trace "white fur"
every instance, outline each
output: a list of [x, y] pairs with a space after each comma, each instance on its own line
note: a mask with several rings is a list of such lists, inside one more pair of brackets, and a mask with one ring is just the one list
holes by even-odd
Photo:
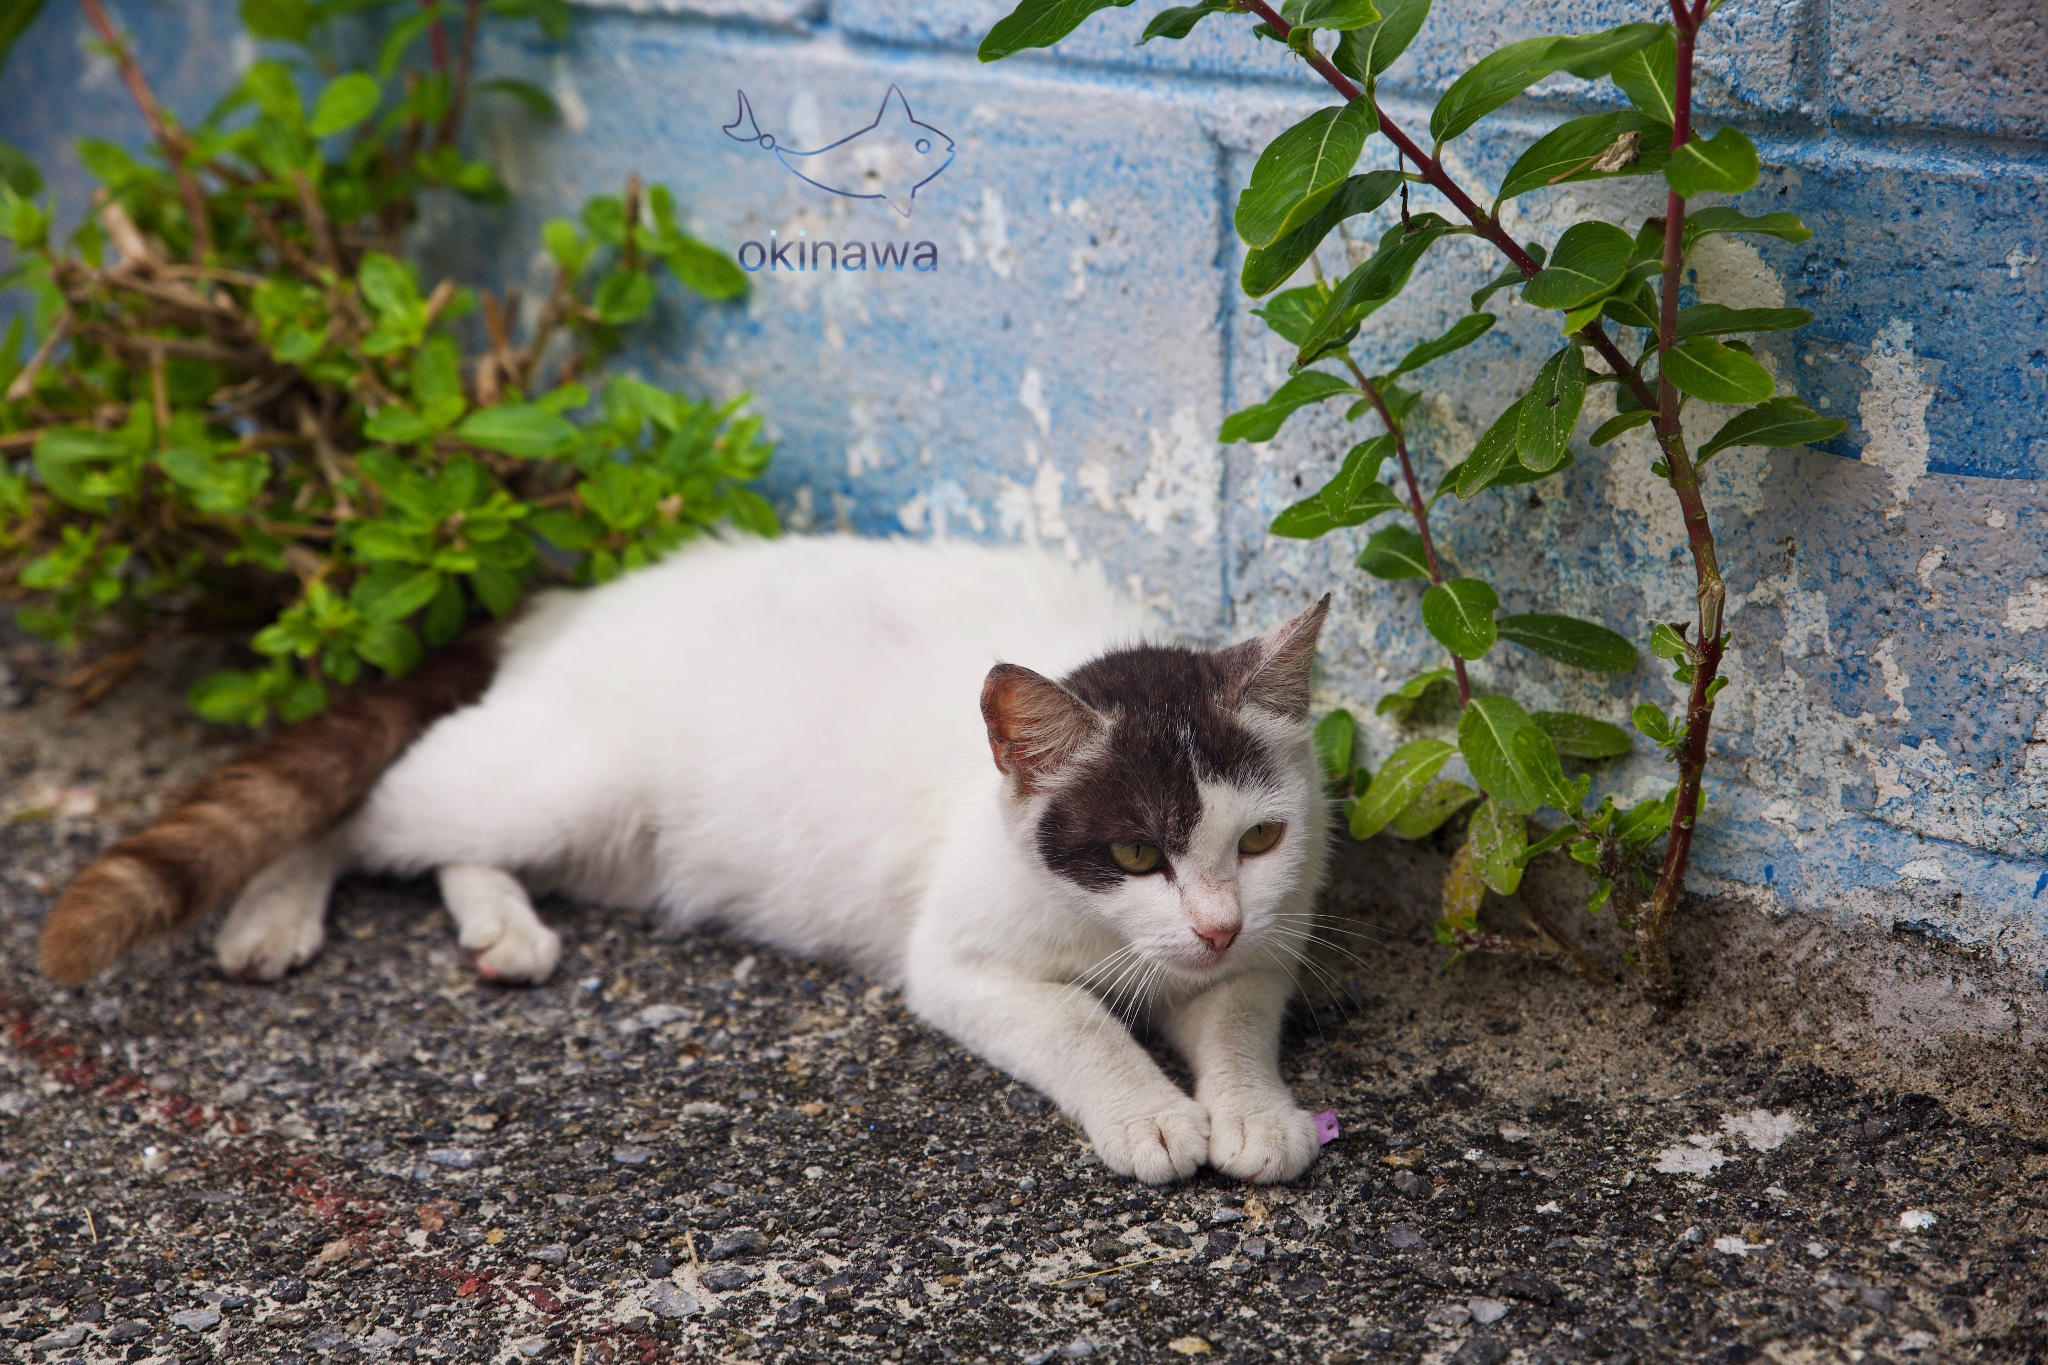
[[[1132, 877], [1110, 892], [1089, 891], [1047, 870], [1031, 842], [1047, 794], [1023, 795], [994, 766], [977, 701], [989, 667], [1009, 660], [1053, 677], [1147, 634], [1143, 610], [1100, 578], [1038, 553], [958, 545], [795, 538], [702, 544], [594, 592], [545, 598], [512, 632], [495, 681], [479, 703], [438, 722], [392, 768], [339, 837], [351, 867], [411, 874], [438, 869], [445, 900], [482, 972], [507, 980], [544, 980], [560, 951], [520, 884], [661, 914], [679, 926], [719, 920], [745, 936], [801, 954], [828, 954], [903, 986], [911, 1007], [975, 1051], [1051, 1096], [1083, 1126], [1109, 1167], [1154, 1183], [1188, 1176], [1204, 1162], [1243, 1179], [1289, 1180], [1315, 1157], [1315, 1131], [1278, 1076], [1278, 1030], [1322, 867], [1325, 814], [1307, 726], [1259, 709], [1245, 719], [1287, 758], [1285, 777], [1269, 792], [1205, 783], [1203, 823], [1173, 876]], [[222, 961], [271, 977], [308, 956], [302, 919], [248, 949], [251, 887], [221, 935]], [[1194, 1067], [1197, 1094], [1190, 1099], [1162, 1073], [1110, 1007], [1154, 1021]], [[1236, 853], [1237, 838], [1260, 819], [1288, 824], [1280, 846], [1255, 859]], [[293, 874], [293, 905], [334, 874], [318, 859]], [[1239, 936], [1220, 957], [1195, 932], [1232, 924]]]

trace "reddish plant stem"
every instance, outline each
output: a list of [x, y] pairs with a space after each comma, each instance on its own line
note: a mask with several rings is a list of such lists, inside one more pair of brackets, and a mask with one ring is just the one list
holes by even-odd
[[[1527, 279], [1534, 277], [1542, 266], [1525, 250], [1448, 175], [1434, 158], [1423, 152], [1389, 116], [1375, 105], [1379, 129], [1397, 148], [1401, 154], [1416, 164], [1426, 182], [1446, 197], [1479, 234], [1501, 251]], [[1597, 320], [1577, 333], [1585, 342], [1593, 347], [1646, 408], [1655, 406], [1655, 397]], [[1312, 46], [1300, 55], [1348, 102], [1363, 98], [1363, 91]], [[1263, 0], [1245, 0], [1246, 7], [1284, 39], [1293, 27]]]
[[213, 252], [213, 237], [203, 194], [187, 162], [191, 149], [189, 141], [165, 114], [129, 48], [98, 0], [80, 0], [81, 7], [98, 36], [108, 46], [126, 87], [177, 180], [193, 236], [193, 262], [202, 264]]
[[476, 46], [478, 41], [482, 7], [481, 0], [466, 0], [449, 105], [439, 129], [438, 142], [443, 145], [451, 145], [458, 135], [472, 79]]
[[[1380, 392], [1346, 351], [1343, 355], [1344, 362], [1394, 439], [1398, 461], [1406, 486], [1411, 511], [1423, 548], [1432, 586], [1442, 584], [1443, 578], [1430, 527], [1426, 502], [1421, 494], [1406, 445], [1404, 432], [1394, 419]], [[1462, 706], [1471, 702], [1471, 690], [1464, 659], [1452, 652], [1453, 668]]]
[[[1686, 713], [1685, 740], [1678, 752], [1679, 782], [1664, 858], [1647, 907], [1636, 921], [1637, 948], [1652, 999], [1667, 1006], [1675, 1002], [1677, 991], [1668, 945], [1669, 930], [1684, 884], [1697, 817], [1713, 711], [1713, 687], [1722, 659], [1722, 617], [1726, 590], [1718, 566], [1716, 549], [1695, 466], [1683, 440], [1678, 392], [1659, 370], [1656, 430], [1672, 487], [1680, 503], [1695, 569], [1698, 617], [1692, 678]], [[1682, 279], [1685, 200], [1673, 190], [1667, 197], [1659, 337], [1659, 354], [1675, 346], [1679, 295]], [[1678, 22], [1673, 153], [1688, 142], [1696, 30], [1704, 12], [1688, 15], [1681, 0], [1670, 0]]]
[[[1679, 752], [1680, 780], [1663, 865], [1646, 911], [1638, 918], [1636, 936], [1652, 999], [1669, 1006], [1677, 997], [1668, 948], [1668, 932], [1684, 882], [1697, 815], [1713, 708], [1713, 684], [1722, 661], [1721, 626], [1726, 593], [1696, 470], [1684, 443], [1676, 389], [1662, 376], [1654, 393], [1596, 319], [1577, 335], [1595, 349], [1643, 407], [1658, 413], [1654, 427], [1685, 522], [1696, 574], [1699, 634], [1693, 662], [1695, 671], [1688, 703], [1686, 739]], [[1379, 130], [1470, 223], [1529, 279], [1542, 267], [1375, 104]], [[1668, 1], [1678, 35], [1675, 87], [1674, 153], [1689, 141], [1695, 41], [1712, 0]], [[1674, 345], [1683, 255], [1684, 199], [1673, 191], [1667, 198], [1659, 343], [1660, 354]], [[1349, 103], [1365, 93], [1310, 44], [1300, 55]], [[1293, 28], [1264, 0], [1244, 0], [1244, 5], [1284, 40]], [[1410, 472], [1410, 491], [1422, 526], [1421, 508]], [[1408, 473], [1405, 444], [1397, 432], [1397, 448]]]
[[[436, 71], [445, 76], [450, 72], [450, 54], [445, 33], [437, 17], [429, 22], [428, 31], [431, 53]], [[435, 7], [437, 0], [420, 0], [421, 8], [429, 10]]]

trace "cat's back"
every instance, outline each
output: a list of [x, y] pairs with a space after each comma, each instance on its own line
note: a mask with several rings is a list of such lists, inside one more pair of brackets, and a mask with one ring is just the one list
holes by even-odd
[[577, 741], [603, 749], [607, 784], [630, 797], [655, 827], [669, 906], [684, 914], [725, 913], [790, 948], [858, 948], [904, 911], [959, 804], [998, 786], [978, 706], [982, 680], [995, 662], [1017, 662], [1053, 677], [1148, 634], [1146, 613], [1095, 570], [1026, 548], [833, 537], [704, 543], [596, 591], [543, 604], [511, 637], [496, 692], [534, 714], [571, 716]]

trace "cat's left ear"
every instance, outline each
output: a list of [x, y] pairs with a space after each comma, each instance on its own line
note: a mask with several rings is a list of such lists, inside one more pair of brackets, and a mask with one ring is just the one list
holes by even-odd
[[1311, 675], [1320, 632], [1332, 599], [1327, 592], [1316, 604], [1274, 629], [1227, 651], [1242, 671], [1234, 689], [1234, 701], [1237, 706], [1256, 705], [1295, 721], [1306, 720], [1311, 705]]

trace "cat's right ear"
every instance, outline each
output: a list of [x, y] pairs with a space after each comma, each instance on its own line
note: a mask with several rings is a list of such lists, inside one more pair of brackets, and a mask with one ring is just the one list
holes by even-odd
[[997, 664], [986, 677], [980, 703], [994, 760], [1000, 772], [1016, 777], [1021, 792], [1029, 794], [1035, 785], [1078, 756], [1106, 727], [1102, 716], [1056, 683], [1031, 670], [1013, 664]]

